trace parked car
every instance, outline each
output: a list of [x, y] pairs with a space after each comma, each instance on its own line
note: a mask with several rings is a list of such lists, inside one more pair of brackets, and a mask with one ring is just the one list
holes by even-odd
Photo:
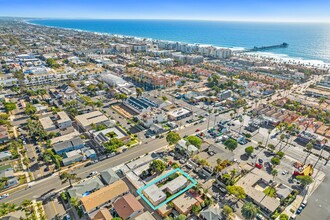
[[257, 163], [256, 162], [255, 166], [260, 169], [264, 168], [263, 167], [261, 164]]
[[261, 165], [263, 162], [264, 161], [260, 158], [259, 157], [258, 161]]
[[99, 173], [96, 171], [94, 171], [90, 173], [87, 177], [87, 178], [97, 175]]
[[7, 192], [5, 195], [4, 193], [1, 197], [0, 195], [0, 200], [4, 199], [10, 196], [9, 195]]
[[187, 167], [185, 168], [191, 169], [194, 167], [190, 164], [188, 162], [185, 166]]
[[199, 132], [200, 130], [201, 129], [196, 129], [195, 132]]
[[182, 164], [186, 163], [186, 159], [183, 158], [178, 161]]

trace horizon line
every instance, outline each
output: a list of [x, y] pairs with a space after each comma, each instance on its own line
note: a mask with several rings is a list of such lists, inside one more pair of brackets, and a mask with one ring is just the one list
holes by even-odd
[[34, 20], [32, 19], [39, 20], [135, 20], [139, 20], [170, 21], [195, 21], [208, 22], [206, 21], [213, 22], [246, 22], [267, 23], [330, 23], [330, 21], [324, 21], [309, 20], [311, 21], [305, 20], [261, 20], [247, 19], [243, 20], [239, 19], [208, 19], [198, 18], [200, 19], [194, 18], [99, 18], [77, 17], [67, 17], [69, 18], [61, 17], [32, 17], [10, 16], [0, 16], [0, 20], [2, 18], [22, 19], [29, 20]]

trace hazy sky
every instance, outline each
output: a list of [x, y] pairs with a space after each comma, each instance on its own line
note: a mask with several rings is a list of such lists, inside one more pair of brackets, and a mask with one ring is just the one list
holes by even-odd
[[159, 0], [0, 0], [0, 16], [36, 17], [51, 18], [96, 18], [141, 19], [180, 19], [223, 20], [284, 21], [313, 21], [330, 22], [330, 0], [165, 0], [167, 1]]

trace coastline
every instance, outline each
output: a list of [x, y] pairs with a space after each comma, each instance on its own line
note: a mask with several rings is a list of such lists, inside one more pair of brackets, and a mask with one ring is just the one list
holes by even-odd
[[[261, 52], [259, 52], [250, 52], [241, 54], [250, 59], [261, 60], [269, 60], [272, 62], [286, 64], [298, 64], [303, 66], [316, 68], [323, 69], [330, 69], [330, 63], [326, 62], [322, 60], [314, 59], [307, 59], [300, 57], [293, 57], [283, 53]], [[153, 42], [151, 41], [157, 42], [161, 41], [172, 42], [186, 43], [187, 44], [207, 46], [212, 46], [216, 48], [226, 48], [231, 50], [234, 52], [237, 50], [247, 49], [244, 47], [227, 47], [210, 44], [192, 43], [180, 41], [166, 40], [147, 37], [142, 37], [127, 35], [111, 33], [103, 32], [99, 32], [80, 29], [74, 28], [63, 27], [55, 26], [33, 23], [33, 21], [38, 20], [50, 20], [48, 19], [25, 19], [20, 21], [29, 25], [42, 26], [40, 27], [55, 28], [62, 29], [70, 31], [74, 31], [88, 33], [92, 33], [98, 35], [104, 35], [112, 37], [125, 38], [133, 38], [131, 39]]]

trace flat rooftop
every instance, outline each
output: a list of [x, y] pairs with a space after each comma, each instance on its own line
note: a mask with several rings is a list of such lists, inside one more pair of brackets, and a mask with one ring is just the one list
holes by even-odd
[[[255, 201], [261, 205], [266, 208], [271, 212], [273, 212], [277, 209], [280, 204], [280, 200], [278, 198], [274, 198], [264, 195], [266, 194], [262, 191], [266, 188], [263, 188], [257, 183], [260, 181], [264, 182], [268, 182], [272, 180], [272, 176], [266, 173], [265, 171], [257, 169], [252, 169], [251, 172], [242, 177], [235, 185], [243, 187], [247, 195]], [[268, 186], [265, 187], [267, 188]]]
[[157, 204], [159, 200], [160, 201], [164, 201], [166, 198], [166, 194], [155, 184], [153, 184], [151, 185], [142, 191], [146, 194], [153, 204]]
[[106, 121], [109, 120], [104, 114], [99, 111], [94, 111], [92, 112], [76, 116], [75, 119], [84, 127], [90, 126], [92, 124], [98, 124]]
[[173, 117], [179, 117], [187, 114], [191, 112], [190, 110], [183, 108], [178, 108], [180, 109], [176, 109], [168, 112], [167, 114]]
[[55, 127], [56, 128], [54, 123], [53, 122], [50, 118], [51, 117], [43, 117], [45, 118], [40, 118], [39, 120], [42, 126], [45, 130], [50, 129]]
[[57, 122], [59, 123], [68, 121], [72, 121], [71, 120], [67, 114], [63, 111], [59, 112], [57, 114], [59, 117], [60, 118]]

